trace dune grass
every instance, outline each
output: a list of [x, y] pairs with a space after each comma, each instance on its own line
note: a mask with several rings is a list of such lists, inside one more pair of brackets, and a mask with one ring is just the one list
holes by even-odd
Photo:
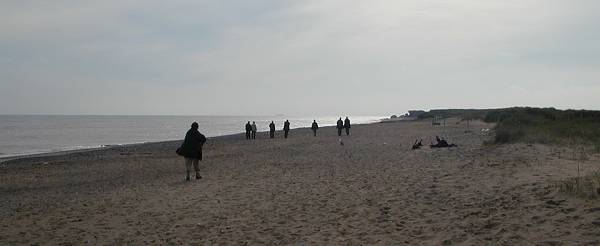
[[[456, 117], [464, 119], [480, 119], [486, 122], [496, 124], [494, 139], [488, 144], [525, 143], [533, 143], [552, 144], [562, 146], [567, 146], [573, 150], [573, 160], [583, 161], [590, 152], [600, 153], [600, 111], [578, 110], [559, 110], [552, 108], [515, 107], [502, 109], [462, 109], [456, 110], [452, 109], [432, 110], [420, 118], [439, 117]], [[555, 183], [557, 189], [561, 192], [579, 197], [591, 199], [600, 199], [600, 172], [595, 172], [590, 175], [568, 178]]]
[[557, 189], [561, 192], [583, 198], [590, 199], [596, 199], [600, 198], [600, 172], [595, 172], [590, 175], [581, 177], [574, 177], [570, 178], [560, 181], [555, 184]]
[[551, 108], [511, 108], [505, 109], [494, 110], [487, 113], [483, 121], [496, 123], [496, 135], [494, 141], [497, 143], [509, 143], [516, 142], [539, 143], [562, 144], [583, 144], [593, 146], [594, 150], [600, 153], [600, 111], [568, 110], [559, 110]]
[[600, 154], [600, 111], [578, 110], [561, 110], [550, 108], [513, 107], [515, 108], [493, 109], [442, 109], [432, 110], [420, 116], [419, 118], [448, 117], [456, 117], [465, 120], [474, 120], [479, 119], [489, 123], [496, 123], [494, 143], [513, 143], [517, 142], [532, 143], [557, 144], [563, 145], [566, 144], [585, 145], [590, 147]]
[[[596, 153], [600, 153], [600, 111], [592, 111], [558, 110], [551, 108], [511, 108], [507, 109], [494, 110], [487, 113], [483, 121], [496, 123], [494, 142], [498, 144], [518, 142], [552, 144], [567, 146], [573, 148], [574, 158], [581, 161], [586, 159], [587, 152], [591, 150]], [[556, 183], [557, 189], [566, 194], [588, 199], [600, 199], [600, 172], [595, 172], [586, 176], [579, 176], [565, 179]], [[581, 158], [576, 158], [577, 154]]]

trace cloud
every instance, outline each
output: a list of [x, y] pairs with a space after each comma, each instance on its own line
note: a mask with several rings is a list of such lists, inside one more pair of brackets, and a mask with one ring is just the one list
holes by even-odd
[[[0, 31], [4, 37], [0, 42], [0, 72], [3, 76], [0, 88], [0, 113], [133, 114], [273, 114], [280, 113], [309, 115], [348, 114], [391, 114], [414, 108], [455, 107], [497, 107], [517, 105], [534, 105], [570, 108], [596, 108], [600, 101], [578, 99], [599, 92], [597, 85], [600, 48], [596, 45], [600, 36], [598, 27], [600, 3], [586, 0], [568, 1], [479, 1], [471, 0], [449, 1], [342, 1], [334, 0], [312, 1], [129, 1], [86, 2], [60, 1], [3, 1], [0, 5]], [[515, 87], [536, 93], [522, 93]]]

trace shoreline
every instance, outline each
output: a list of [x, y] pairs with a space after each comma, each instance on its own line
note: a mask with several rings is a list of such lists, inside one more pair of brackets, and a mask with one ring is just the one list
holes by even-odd
[[[174, 142], [183, 141], [183, 139], [176, 140], [167, 140], [143, 142], [138, 143], [120, 144], [112, 144], [99, 147], [85, 148], [78, 149], [47, 152], [26, 154], [4, 157], [0, 157], [0, 165], [3, 165], [8, 162], [28, 159], [52, 157], [57, 157], [96, 151], [105, 151], [123, 148], [128, 148], [149, 145], [168, 144]], [[236, 136], [244, 137], [245, 132], [236, 133], [209, 137], [206, 139], [221, 140], [226, 140]], [[376, 124], [384, 123], [380, 120], [377, 122], [364, 123], [354, 124], [353, 126]], [[336, 127], [333, 125], [319, 126], [319, 130]], [[291, 128], [290, 131], [309, 129], [311, 127], [300, 127], [298, 128]], [[263, 133], [268, 133], [268, 131], [258, 131], [257, 134]], [[276, 133], [284, 131], [282, 130], [276, 130]]]
[[[22, 158], [92, 150], [103, 149], [114, 146], [124, 146], [134, 144], [142, 144], [175, 140], [184, 137], [180, 135], [190, 128], [180, 127], [182, 122], [193, 121], [204, 122], [208, 127], [204, 129], [203, 134], [210, 138], [243, 133], [243, 125], [237, 124], [247, 122], [241, 118], [246, 116], [215, 116], [214, 120], [211, 116], [177, 116], [178, 118], [166, 121], [162, 119], [153, 119], [155, 123], [143, 125], [144, 131], [130, 130], [131, 125], [118, 125], [125, 124], [130, 120], [123, 121], [117, 118], [115, 122], [104, 120], [93, 129], [100, 129], [91, 134], [83, 132], [82, 124], [91, 122], [96, 115], [92, 115], [72, 117], [68, 115], [25, 115], [37, 120], [28, 120], [23, 122], [34, 125], [35, 133], [20, 134], [21, 131], [28, 131], [18, 125], [14, 125], [11, 120], [23, 120], [19, 119], [12, 119], [13, 115], [1, 115], [0, 116], [9, 116], [6, 122], [7, 126], [14, 128], [19, 135], [1, 133], [0, 136], [5, 141], [0, 141], [0, 163], [10, 160]], [[66, 134], [58, 135], [56, 129], [38, 122], [50, 116], [55, 117], [62, 122], [69, 122], [75, 118], [82, 118], [73, 123], [75, 128]], [[310, 126], [313, 117], [290, 116], [293, 123], [291, 129], [300, 128]], [[386, 116], [356, 116], [356, 125], [380, 122]], [[323, 126], [334, 125], [333, 117], [321, 116], [316, 118]], [[267, 116], [247, 116], [248, 117], [257, 118], [258, 122], [262, 120], [266, 122]], [[265, 123], [258, 130], [268, 131]], [[108, 115], [104, 116], [98, 115], [101, 119], [114, 117]], [[117, 131], [116, 135], [112, 133], [113, 129]], [[146, 116], [129, 116], [133, 118]], [[231, 119], [223, 121], [222, 117]], [[243, 121], [235, 123], [238, 119]], [[21, 115], [14, 115], [15, 118]]]

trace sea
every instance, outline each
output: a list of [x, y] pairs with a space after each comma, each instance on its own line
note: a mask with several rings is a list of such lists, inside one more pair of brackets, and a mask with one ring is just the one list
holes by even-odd
[[[286, 119], [290, 121], [291, 128], [298, 128], [309, 127], [314, 119], [322, 126], [328, 126], [335, 125], [338, 117], [304, 117], [279, 115], [275, 116], [113, 116], [29, 115], [0, 115], [0, 159], [36, 154], [40, 154], [123, 145], [183, 139], [192, 122], [198, 122], [200, 131], [208, 137], [213, 137], [241, 133], [245, 131], [245, 124], [248, 120], [256, 122], [259, 131], [268, 131], [268, 124], [274, 120], [278, 131], [283, 128], [283, 123]], [[350, 118], [353, 124], [362, 124], [379, 122], [384, 116], [351, 116]]]

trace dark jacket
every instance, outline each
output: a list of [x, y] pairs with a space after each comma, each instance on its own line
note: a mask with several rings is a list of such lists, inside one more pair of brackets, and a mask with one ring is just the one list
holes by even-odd
[[337, 127], [338, 129], [342, 129], [344, 127], [343, 123], [344, 124], [342, 120], [340, 118], [337, 122]]
[[273, 123], [271, 123], [269, 124], [270, 132], [274, 132], [275, 130], [275, 124]]
[[289, 121], [285, 121], [287, 122], [284, 122], [284, 128], [283, 126], [284, 131], [289, 131], [290, 129], [290, 125]]
[[252, 131], [252, 127], [250, 123], [247, 123], [245, 126], [245, 130], [248, 131]]
[[311, 128], [313, 130], [317, 130], [319, 127], [317, 123], [315, 122], [313, 122]]
[[181, 155], [187, 158], [192, 158], [202, 160], [202, 146], [206, 141], [206, 137], [197, 130], [192, 128], [187, 132], [183, 143], [181, 147]]
[[344, 122], [344, 128], [351, 128], [351, 126], [350, 121], [347, 117]]

